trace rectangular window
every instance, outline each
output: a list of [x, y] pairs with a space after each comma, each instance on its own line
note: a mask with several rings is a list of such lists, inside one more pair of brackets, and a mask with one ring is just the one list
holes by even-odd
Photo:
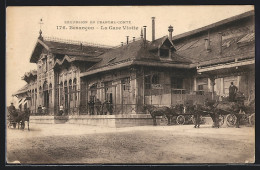
[[183, 79], [181, 78], [176, 77], [172, 77], [171, 80], [171, 88], [178, 89], [183, 89]]
[[145, 76], [145, 89], [151, 89], [151, 76], [149, 75], [150, 76]]
[[197, 91], [208, 91], [208, 78], [197, 78]]
[[125, 78], [121, 80], [123, 90], [125, 91], [130, 90], [130, 78], [128, 77], [129, 78]]
[[164, 58], [168, 58], [169, 56], [169, 49], [160, 49], [160, 57]]

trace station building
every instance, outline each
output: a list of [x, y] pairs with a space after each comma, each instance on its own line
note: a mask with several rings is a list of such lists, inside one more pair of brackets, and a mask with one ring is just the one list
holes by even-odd
[[37, 65], [37, 69], [26, 74], [21, 78], [26, 81], [27, 85], [14, 94], [23, 100], [27, 97], [27, 105], [33, 113], [37, 114], [37, 107], [42, 106], [46, 107], [47, 115], [57, 115], [60, 105], [63, 105], [67, 114], [72, 116], [78, 115], [101, 114], [97, 112], [91, 113], [90, 103], [108, 103], [112, 109], [102, 114], [123, 115], [143, 114], [142, 105], [151, 104], [158, 106], [168, 106], [188, 102], [203, 104], [206, 98], [216, 100], [224, 100], [228, 95], [228, 88], [232, 81], [247, 98], [255, 93], [255, 22], [254, 11], [250, 11], [176, 36], [172, 25], [165, 29], [168, 35], [155, 39], [155, 17], [152, 18], [152, 40], [148, 42], [145, 27], [139, 38], [134, 38], [117, 47], [111, 47], [99, 45], [87, 44], [42, 37], [41, 32], [29, 61]]

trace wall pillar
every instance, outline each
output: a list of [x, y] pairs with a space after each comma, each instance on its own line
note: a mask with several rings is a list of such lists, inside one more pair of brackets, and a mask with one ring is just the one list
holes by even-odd
[[209, 78], [211, 87], [212, 96], [212, 100], [214, 100], [214, 89], [215, 83], [215, 79], [216, 78], [213, 77]]
[[220, 78], [220, 95], [222, 96], [224, 93], [224, 78]]
[[198, 78], [194, 77], [194, 91], [197, 91], [197, 79]]

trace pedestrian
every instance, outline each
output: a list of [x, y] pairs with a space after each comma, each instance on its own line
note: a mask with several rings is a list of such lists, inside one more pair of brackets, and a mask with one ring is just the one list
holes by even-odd
[[40, 104], [38, 107], [38, 114], [41, 115], [42, 113], [42, 106]]
[[94, 115], [94, 100], [93, 99], [88, 102], [90, 115]]
[[62, 105], [61, 103], [59, 110], [59, 114], [60, 116], [63, 115], [64, 111], [63, 103]]
[[99, 115], [101, 114], [101, 105], [102, 105], [100, 100], [98, 99], [96, 99], [96, 101], [94, 105], [95, 105], [96, 114]]
[[235, 114], [235, 115], [237, 118], [236, 124], [236, 128], [240, 128], [240, 122], [243, 115], [244, 114], [246, 113], [241, 109], [240, 111]]
[[229, 88], [229, 100], [230, 102], [234, 102], [235, 100], [236, 94], [238, 90], [238, 89], [233, 83], [232, 81], [231, 84]]
[[46, 113], [46, 109], [44, 105], [42, 108], [43, 115], [47, 114]]
[[197, 128], [198, 127], [199, 129], [200, 125], [200, 120], [201, 122], [200, 116], [201, 116], [199, 111], [197, 110], [195, 111], [194, 112], [194, 116], [193, 114], [194, 118], [195, 122], [194, 121], [195, 125], [194, 128]]
[[215, 111], [214, 118], [215, 118], [214, 127], [219, 128], [220, 126], [219, 125], [220, 119], [219, 118], [219, 114], [216, 112]]

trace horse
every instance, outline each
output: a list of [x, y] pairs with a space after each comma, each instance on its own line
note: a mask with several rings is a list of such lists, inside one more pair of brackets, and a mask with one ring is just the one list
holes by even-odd
[[29, 130], [30, 130], [29, 127], [29, 123], [30, 111], [28, 110], [21, 112], [23, 111], [16, 110], [12, 112], [14, 113], [11, 113], [10, 109], [9, 112], [10, 114], [8, 115], [9, 119], [9, 124], [8, 126], [9, 128], [11, 123], [15, 129], [17, 123], [18, 125], [18, 130], [21, 124], [21, 129], [24, 129], [25, 125], [25, 121], [27, 121], [28, 129]]
[[210, 101], [206, 99], [205, 103], [205, 107], [202, 107], [202, 112], [204, 115], [209, 114], [213, 121], [213, 127], [215, 127], [219, 128], [220, 116], [224, 114], [223, 113], [227, 114], [229, 113], [233, 113], [237, 118], [241, 118], [240, 117], [239, 113], [241, 112], [248, 113], [248, 107], [245, 107], [244, 104], [243, 100], [241, 100], [241, 96], [237, 96], [235, 102], [220, 101], [216, 101], [212, 100]]
[[219, 116], [218, 111], [217, 113], [214, 107], [215, 101], [214, 103], [210, 102], [205, 102], [204, 105], [198, 104], [195, 106], [194, 110], [194, 114], [193, 116], [198, 119], [198, 116], [200, 120], [200, 116], [205, 116], [209, 115], [211, 118], [213, 122], [212, 128], [213, 127], [218, 127], [219, 129], [219, 118], [218, 118]]
[[150, 114], [153, 120], [153, 125], [156, 126], [157, 124], [156, 120], [156, 116], [165, 116], [167, 119], [167, 123], [168, 121], [167, 125], [170, 125], [171, 123], [171, 119], [173, 115], [172, 113], [172, 109], [168, 107], [165, 106], [161, 107], [156, 107], [153, 105], [144, 105], [143, 109], [145, 110], [143, 111], [148, 111]]

